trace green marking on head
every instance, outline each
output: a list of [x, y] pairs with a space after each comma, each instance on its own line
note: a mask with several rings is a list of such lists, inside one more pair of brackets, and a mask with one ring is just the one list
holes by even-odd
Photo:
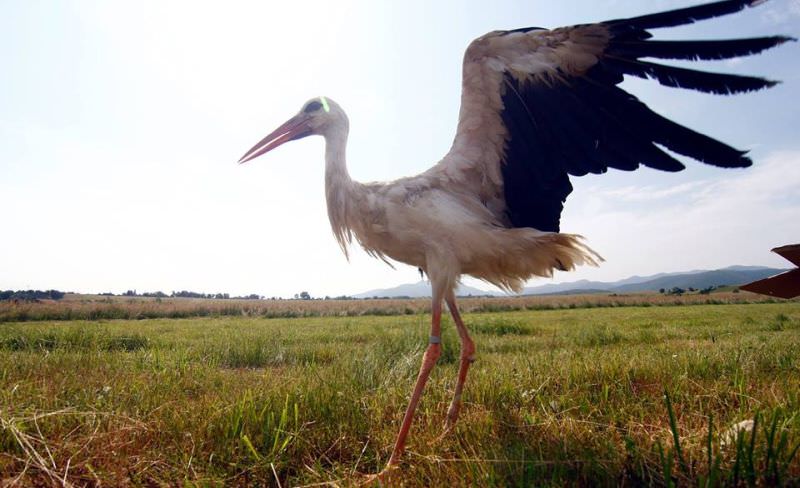
[[327, 100], [323, 95], [322, 97], [321, 95], [320, 100], [324, 109], [326, 113], [329, 113], [330, 111], [330, 107]]

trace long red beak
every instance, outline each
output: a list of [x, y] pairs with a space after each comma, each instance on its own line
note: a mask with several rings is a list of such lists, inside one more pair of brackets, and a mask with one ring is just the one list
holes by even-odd
[[308, 118], [301, 114], [290, 119], [261, 140], [239, 159], [239, 164], [247, 162], [289, 141], [301, 138], [311, 134], [311, 130], [308, 124]]

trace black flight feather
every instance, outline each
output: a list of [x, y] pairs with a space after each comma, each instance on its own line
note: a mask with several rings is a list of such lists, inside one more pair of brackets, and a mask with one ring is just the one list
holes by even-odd
[[[659, 144], [670, 150], [708, 164], [721, 167], [746, 167], [752, 164], [743, 151], [735, 149], [721, 142], [680, 125], [658, 114], [636, 98], [618, 87], [596, 87], [591, 97], [599, 107], [611, 117], [626, 121], [630, 130], [651, 143]], [[683, 165], [671, 158], [668, 162], [659, 156], [654, 165], [641, 161], [650, 167], [672, 171], [683, 169]]]
[[747, 39], [678, 41], [630, 40], [612, 40], [607, 51], [609, 55], [624, 58], [639, 58], [646, 57], [666, 59], [697, 60], [719, 60], [757, 54], [765, 50], [795, 39], [784, 36], [773, 36]]
[[613, 32], [619, 32], [670, 27], [694, 23], [695, 22], [738, 12], [746, 8], [762, 3], [767, 0], [727, 0], [702, 5], [631, 18], [607, 21], [602, 23], [610, 26]]
[[[748, 39], [693, 41], [652, 41], [648, 29], [681, 25], [736, 12], [766, 0], [728, 0], [663, 13], [603, 22], [609, 30], [610, 39], [597, 64], [582, 76], [572, 76], [561, 71], [556, 81], [544, 83], [535, 79], [521, 80], [509, 72], [505, 74], [501, 115], [507, 134], [502, 170], [507, 216], [513, 227], [533, 227], [543, 231], [559, 232], [562, 206], [573, 189], [568, 177], [603, 173], [612, 168], [629, 171], [644, 165], [658, 170], [674, 172], [684, 169], [684, 165], [665, 150], [671, 151], [718, 167], [746, 167], [752, 164], [746, 153], [674, 122], [656, 113], [635, 97], [617, 86], [628, 75], [654, 79], [663, 85], [719, 94], [729, 94], [752, 91], [773, 86], [776, 82], [756, 77], [706, 72], [657, 64], [639, 58], [698, 60], [715, 60], [755, 54], [793, 39], [784, 35]], [[534, 27], [505, 32], [529, 32]]]
[[666, 86], [691, 89], [716, 94], [730, 94], [753, 91], [774, 86], [778, 82], [757, 77], [707, 72], [659, 64], [640, 60], [611, 57], [606, 57], [600, 62], [615, 71], [643, 78], [651, 78]]

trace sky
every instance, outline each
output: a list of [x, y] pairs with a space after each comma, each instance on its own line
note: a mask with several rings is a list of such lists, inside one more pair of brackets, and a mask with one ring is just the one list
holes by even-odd
[[[235, 163], [247, 149], [295, 113], [311, 96], [326, 95], [340, 103], [350, 118], [348, 165], [354, 180], [385, 181], [422, 172], [445, 155], [453, 139], [458, 113], [462, 52], [471, 40], [489, 31], [530, 26], [553, 27], [639, 15], [697, 3], [680, 0], [579, 0], [559, 2], [537, 0], [376, 2], [355, 0], [287, 2], [91, 1], [3, 0], [0, 21], [0, 234], [0, 289], [57, 289], [87, 293], [186, 290], [289, 297], [304, 290], [315, 296], [351, 294], [420, 280], [416, 269], [400, 264], [393, 269], [357, 250], [347, 262], [333, 239], [327, 219], [323, 187], [323, 140], [316, 137], [286, 145], [244, 166]], [[626, 81], [623, 86], [665, 116], [751, 152], [755, 165], [745, 170], [722, 170], [687, 161], [687, 171], [670, 175], [647, 169], [576, 178], [562, 218], [562, 231], [581, 234], [607, 261], [600, 266], [530, 281], [530, 285], [586, 279], [610, 281], [636, 275], [740, 265], [787, 266], [770, 248], [800, 241], [800, 62], [800, 43], [791, 43], [754, 57], [694, 65], [718, 71], [763, 75], [784, 82], [771, 90], [731, 97], [700, 94], [639, 80]], [[763, 6], [696, 25], [656, 31], [660, 38], [725, 38], [782, 34], [800, 37], [800, 0], [772, 0]]]

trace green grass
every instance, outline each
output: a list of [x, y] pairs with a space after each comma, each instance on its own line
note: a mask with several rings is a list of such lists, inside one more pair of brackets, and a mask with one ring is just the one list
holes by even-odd
[[[427, 342], [429, 315], [279, 318], [256, 317], [0, 323], [0, 480], [34, 484], [103, 484], [228, 486], [257, 484], [294, 486], [328, 482], [345, 486], [359, 482], [359, 473], [376, 472], [386, 462]], [[478, 360], [470, 371], [461, 418], [454, 432], [439, 438], [458, 365], [458, 340], [451, 324], [444, 324], [443, 352], [418, 410], [398, 481], [407, 486], [516, 486], [580, 484], [613, 485], [795, 485], [800, 483], [800, 302], [758, 304], [570, 309], [466, 314], [465, 319], [478, 347]], [[730, 427], [745, 420], [755, 420], [753, 430], [737, 435]]]

